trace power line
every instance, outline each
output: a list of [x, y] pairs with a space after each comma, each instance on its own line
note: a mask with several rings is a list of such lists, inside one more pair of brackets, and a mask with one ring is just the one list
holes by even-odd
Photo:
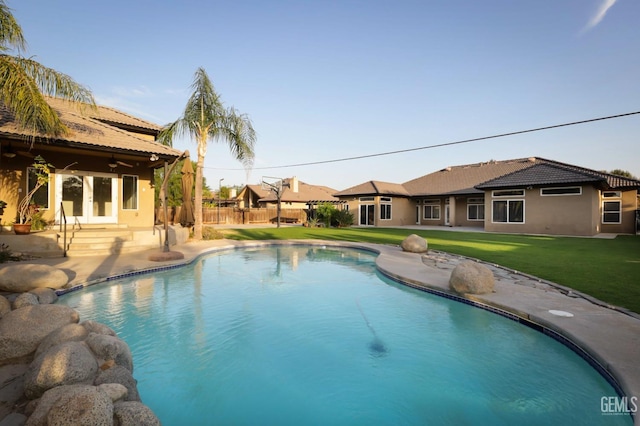
[[[289, 168], [324, 164], [349, 161], [397, 154], [429, 149], [462, 144], [500, 138], [517, 135], [583, 124], [625, 117], [633, 115], [640, 114], [640, 111], [626, 113], [596, 118], [529, 129], [493, 135], [437, 144], [418, 147], [357, 156], [334, 159], [276, 166], [255, 167], [251, 170], [263, 170]], [[244, 169], [215, 168], [209, 167], [205, 168], [219, 170], [239, 171]]]

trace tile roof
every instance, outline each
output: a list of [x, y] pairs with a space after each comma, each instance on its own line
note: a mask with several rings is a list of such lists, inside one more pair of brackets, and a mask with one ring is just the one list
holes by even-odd
[[[36, 134], [35, 143], [48, 143], [54, 145], [76, 146], [80, 148], [112, 151], [114, 150], [142, 154], [156, 154], [162, 156], [175, 158], [180, 155], [180, 151], [145, 138], [129, 131], [118, 128], [118, 124], [131, 130], [150, 135], [156, 135], [161, 127], [111, 108], [99, 106], [96, 112], [88, 108], [79, 108], [65, 101], [54, 98], [48, 98], [48, 102], [58, 113], [61, 119], [71, 130], [70, 134], [56, 138], [46, 138]], [[16, 125], [12, 115], [5, 109], [0, 107], [0, 135], [11, 138], [24, 140], [25, 136], [32, 136]]]
[[[264, 198], [268, 195], [270, 191], [269, 191], [262, 189], [261, 185], [248, 184], [246, 187], [247, 188], [254, 193], [257, 194], [260, 199]], [[242, 193], [242, 190], [238, 195], [239, 198]]]
[[413, 196], [453, 195], [460, 194], [475, 194], [482, 193], [475, 186], [488, 180], [529, 167], [534, 163], [534, 159], [526, 158], [502, 161], [494, 161], [449, 167], [427, 175], [405, 182], [403, 185], [409, 193]]
[[393, 183], [378, 181], [368, 181], [364, 183], [333, 194], [337, 197], [354, 196], [379, 195], [385, 195], [404, 196], [408, 197], [411, 195], [403, 185]]
[[480, 194], [486, 189], [508, 187], [589, 183], [599, 184], [607, 188], [640, 188], [640, 180], [626, 178], [573, 165], [536, 157], [498, 161], [493, 161], [448, 167], [406, 182], [401, 185], [374, 181], [370, 181], [348, 188], [333, 195], [341, 197], [368, 195], [439, 196], [447, 195]]
[[545, 159], [541, 158], [537, 158], [536, 163], [529, 167], [476, 185], [476, 188], [484, 190], [511, 187], [572, 184], [589, 183], [599, 184], [604, 188], [636, 188], [640, 187], [640, 181], [593, 170], [577, 166]]
[[[335, 202], [340, 200], [332, 195], [337, 190], [324, 186], [311, 185], [298, 180], [298, 192], [294, 192], [291, 187], [285, 187], [281, 196], [281, 202], [306, 203], [309, 201], [324, 202]], [[260, 185], [248, 185], [252, 190], [261, 197], [260, 202], [276, 202], [277, 198], [273, 192], [263, 190]], [[286, 178], [283, 183], [293, 185], [293, 181], [292, 178]]]

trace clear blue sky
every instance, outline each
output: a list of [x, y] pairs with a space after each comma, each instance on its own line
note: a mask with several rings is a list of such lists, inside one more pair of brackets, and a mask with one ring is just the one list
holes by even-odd
[[[443, 143], [611, 115], [640, 111], [640, 0], [474, 0], [312, 1], [114, 0], [97, 2], [84, 0], [7, 0], [23, 30], [28, 43], [27, 55], [91, 88], [98, 102], [164, 125], [182, 115], [196, 68], [205, 68], [225, 103], [250, 116], [258, 135], [254, 170], [247, 176], [222, 143], [211, 145], [205, 161], [205, 177], [214, 189], [223, 177], [223, 185], [258, 183], [262, 176], [297, 177], [302, 181], [341, 190], [369, 180], [401, 183], [448, 166], [486, 161], [538, 156], [600, 170], [624, 169], [640, 177], [640, 115], [532, 134], [367, 159], [312, 166], [268, 169], [261, 168], [335, 159]], [[173, 146], [195, 152], [195, 142], [181, 139]]]

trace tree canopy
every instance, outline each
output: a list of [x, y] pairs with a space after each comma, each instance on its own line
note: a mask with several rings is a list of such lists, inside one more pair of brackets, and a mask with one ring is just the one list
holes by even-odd
[[611, 174], [624, 177], [633, 179], [637, 179], [631, 172], [621, 169], [615, 169], [608, 172]]
[[95, 102], [89, 89], [77, 83], [67, 75], [46, 67], [32, 59], [21, 56], [22, 52], [26, 50], [26, 42], [20, 26], [13, 15], [5, 0], [0, 0], [0, 104], [14, 116], [19, 127], [27, 133], [33, 135], [39, 134], [51, 137], [67, 134], [69, 130], [60, 119], [56, 111], [50, 107], [46, 100], [46, 96], [52, 96], [64, 99], [74, 103], [95, 106]]
[[198, 240], [202, 239], [203, 167], [209, 141], [218, 142], [223, 141], [227, 143], [233, 156], [247, 168], [252, 168], [256, 135], [249, 117], [236, 111], [233, 107], [225, 108], [220, 98], [206, 72], [203, 68], [197, 68], [191, 88], [193, 92], [188, 100], [182, 116], [175, 121], [166, 125], [157, 139], [162, 143], [171, 146], [175, 138], [181, 135], [187, 135], [196, 140], [197, 146], [197, 155], [194, 198], [194, 239]]

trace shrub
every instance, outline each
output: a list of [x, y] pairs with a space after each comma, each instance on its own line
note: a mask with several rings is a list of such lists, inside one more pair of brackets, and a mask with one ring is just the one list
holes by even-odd
[[35, 213], [33, 213], [31, 221], [32, 224], [31, 229], [34, 230], [43, 230], [48, 226], [48, 222], [47, 221], [43, 219], [43, 212], [39, 210], [38, 206], [35, 206]]
[[353, 225], [354, 221], [354, 215], [350, 211], [346, 210], [336, 210], [332, 216], [332, 224], [338, 227], [348, 227]]
[[334, 214], [337, 210], [333, 204], [329, 203], [322, 203], [317, 206], [316, 211], [317, 216], [318, 220], [324, 222], [326, 227], [330, 226], [332, 222], [332, 218]]
[[224, 237], [223, 233], [219, 231], [212, 227], [203, 227], [202, 232], [202, 239], [205, 240], [213, 240], [224, 239]]

